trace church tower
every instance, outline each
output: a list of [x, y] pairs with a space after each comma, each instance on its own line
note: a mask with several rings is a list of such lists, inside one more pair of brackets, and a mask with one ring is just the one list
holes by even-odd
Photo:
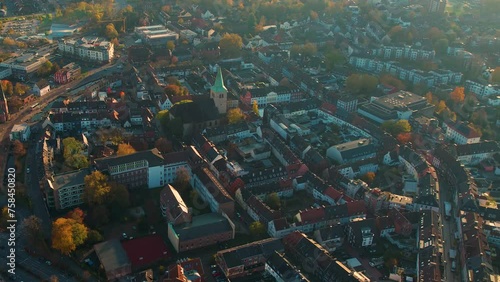
[[214, 102], [219, 112], [219, 114], [225, 114], [227, 111], [227, 89], [224, 84], [221, 68], [219, 66], [215, 82], [214, 83], [210, 90], [210, 95]]
[[9, 112], [7, 98], [6, 100], [5, 94], [2, 88], [0, 86], [0, 123], [4, 123], [9, 120]]

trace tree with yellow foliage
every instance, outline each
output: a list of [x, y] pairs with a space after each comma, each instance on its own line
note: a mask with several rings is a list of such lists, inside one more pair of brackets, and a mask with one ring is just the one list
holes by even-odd
[[244, 114], [240, 108], [233, 108], [228, 110], [227, 115], [228, 120], [229, 124], [232, 124], [237, 123], [243, 120], [244, 120]]
[[130, 144], [122, 143], [118, 145], [118, 149], [116, 154], [119, 156], [121, 156], [131, 154], [136, 152], [136, 150]]
[[255, 115], [260, 116], [259, 111], [258, 104], [256, 100], [254, 100], [252, 104], [252, 109], [255, 114]]
[[87, 227], [83, 224], [78, 222], [71, 218], [59, 218], [53, 223], [52, 230], [52, 247], [57, 250], [61, 252], [62, 254], [67, 255], [76, 250], [76, 248], [84, 243], [87, 237], [88, 233]]

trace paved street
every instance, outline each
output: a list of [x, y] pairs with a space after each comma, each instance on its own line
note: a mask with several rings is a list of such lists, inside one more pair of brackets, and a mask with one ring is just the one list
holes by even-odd
[[[440, 203], [440, 208], [442, 223], [442, 238], [444, 241], [444, 248], [445, 252], [444, 257], [446, 262], [444, 265], [444, 277], [445, 281], [460, 281], [460, 271], [458, 268], [459, 264], [457, 261], [457, 271], [452, 273], [451, 269], [451, 260], [449, 257], [449, 250], [458, 248], [454, 244], [456, 231], [455, 224], [456, 217], [455, 216], [456, 209], [456, 204], [453, 199], [453, 194], [450, 190], [451, 187], [446, 183], [446, 180], [439, 179]], [[444, 202], [446, 201], [452, 203], [453, 211], [451, 219], [447, 220], [445, 218], [445, 213]], [[459, 258], [458, 254], [456, 259], [460, 259]]]

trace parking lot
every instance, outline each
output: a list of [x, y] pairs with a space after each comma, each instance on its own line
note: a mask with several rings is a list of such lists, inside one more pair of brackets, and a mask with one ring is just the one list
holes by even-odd
[[3, 23], [1, 31], [1, 33], [8, 34], [14, 32], [15, 34], [28, 35], [32, 35], [37, 33], [37, 28], [40, 22], [38, 20], [32, 19], [34, 20], [20, 20], [10, 21]]

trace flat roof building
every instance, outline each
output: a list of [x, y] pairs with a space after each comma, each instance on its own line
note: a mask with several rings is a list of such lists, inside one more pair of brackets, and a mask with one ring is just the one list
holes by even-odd
[[139, 36], [143, 43], [148, 44], [152, 46], [162, 46], [166, 48], [165, 45], [168, 41], [175, 41], [179, 38], [179, 34], [166, 28], [165, 26], [161, 25], [155, 25], [153, 26], [148, 26], [136, 27], [135, 30], [136, 35]]
[[433, 114], [434, 106], [428, 103], [427, 102], [426, 98], [407, 91], [399, 91], [397, 92], [380, 97], [371, 99], [370, 103], [362, 105], [358, 109], [359, 114], [375, 122], [380, 123], [390, 120], [399, 120], [403, 119], [408, 120], [414, 112], [421, 112], [425, 115], [429, 114]]

